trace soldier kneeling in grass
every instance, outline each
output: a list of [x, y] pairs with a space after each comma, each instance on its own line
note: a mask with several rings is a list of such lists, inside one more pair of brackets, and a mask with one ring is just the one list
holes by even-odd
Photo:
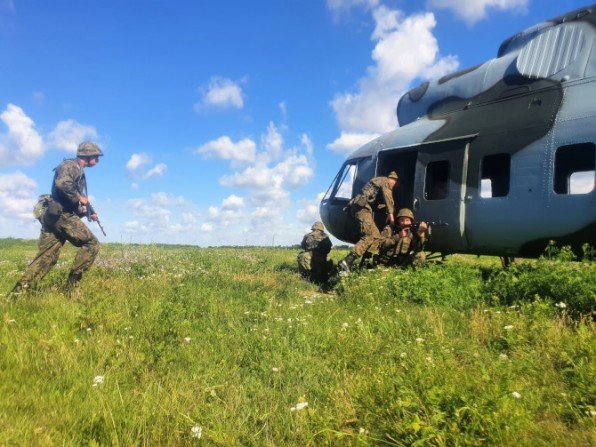
[[327, 256], [331, 250], [332, 244], [328, 236], [325, 232], [323, 223], [317, 220], [313, 225], [310, 232], [304, 236], [301, 245], [302, 250], [297, 257], [300, 274], [305, 278], [315, 283], [320, 284], [327, 282], [333, 271], [334, 267], [332, 261], [327, 259]]
[[424, 247], [428, 226], [425, 221], [414, 227], [414, 213], [409, 209], [405, 208], [400, 210], [397, 215], [397, 226], [394, 233], [389, 225], [383, 231], [381, 240], [379, 244], [379, 254], [375, 257], [376, 264], [405, 268], [422, 264], [426, 258], [424, 251]]

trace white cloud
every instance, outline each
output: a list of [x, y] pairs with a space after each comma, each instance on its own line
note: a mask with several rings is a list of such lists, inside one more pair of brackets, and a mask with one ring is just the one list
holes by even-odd
[[351, 9], [357, 7], [362, 7], [366, 9], [369, 9], [378, 5], [380, 0], [326, 0], [327, 6], [332, 13], [335, 19], [336, 19], [350, 12]]
[[304, 132], [301, 136], [301, 143], [304, 147], [306, 151], [306, 153], [310, 156], [312, 155], [314, 150], [314, 146], [312, 141], [309, 135], [305, 133]]
[[279, 158], [282, 153], [283, 149], [284, 142], [283, 137], [274, 123], [270, 121], [267, 129], [267, 133], [261, 136], [261, 143], [266, 152], [270, 158], [270, 160], [275, 160]]
[[433, 13], [416, 14], [409, 16], [398, 10], [392, 10], [382, 5], [372, 11], [375, 24], [372, 38], [376, 43], [371, 55], [375, 65], [368, 67], [366, 76], [359, 80], [357, 92], [338, 93], [331, 102], [342, 135], [327, 147], [340, 153], [353, 149], [355, 144], [363, 142], [366, 136], [376, 136], [394, 129], [398, 126], [395, 114], [395, 107], [400, 96], [409, 89], [413, 82], [422, 78], [440, 76], [457, 69], [459, 60], [454, 56], [440, 57], [438, 43], [431, 30], [437, 25]]
[[202, 232], [210, 233], [211, 232], [214, 230], [214, 226], [212, 224], [208, 223], [203, 223], [200, 228]]
[[311, 224], [315, 222], [320, 220], [319, 207], [320, 203], [326, 193], [322, 192], [317, 195], [315, 199], [309, 201], [307, 200], [302, 200], [301, 203], [303, 207], [299, 209], [296, 213], [296, 217], [299, 221], [307, 224]]
[[227, 136], [222, 136], [215, 140], [210, 141], [199, 147], [194, 152], [198, 154], [203, 155], [207, 158], [216, 158], [228, 160], [232, 160], [234, 162], [252, 162], [255, 160], [256, 152], [256, 143], [247, 137], [235, 143]]
[[149, 155], [145, 153], [133, 153], [130, 158], [126, 165], [126, 169], [131, 172], [134, 171], [141, 166], [150, 163], [151, 159]]
[[244, 198], [237, 196], [232, 194], [232, 195], [223, 200], [221, 207], [222, 209], [227, 210], [237, 210], [243, 208], [245, 204], [244, 202]]
[[340, 136], [326, 147], [337, 153], [347, 155], [373, 139], [377, 138], [381, 134], [375, 133], [356, 133], [344, 132], [342, 131]]
[[146, 173], [143, 177], [145, 180], [156, 177], [162, 177], [165, 173], [167, 169], [167, 165], [163, 163], [158, 163], [160, 164], [157, 164]]
[[60, 121], [52, 132], [48, 135], [49, 145], [71, 153], [75, 153], [79, 144], [86, 140], [96, 140], [98, 135], [96, 129], [92, 126], [81, 124], [72, 119], [67, 119], [69, 120]]
[[151, 194], [149, 198], [138, 198], [128, 200], [126, 208], [132, 214], [132, 218], [124, 223], [124, 231], [132, 234], [139, 233], [146, 233], [150, 234], [157, 239], [166, 242], [168, 238], [174, 234], [185, 232], [189, 234], [196, 232], [197, 213], [194, 204], [182, 196], [177, 196], [163, 192], [157, 192]]
[[34, 220], [32, 211], [37, 199], [35, 192], [37, 187], [36, 182], [21, 172], [18, 171], [12, 174], [6, 174], [0, 175], [0, 216], [4, 220], [25, 222]]
[[529, 4], [529, 0], [428, 0], [427, 4], [429, 8], [444, 9], [449, 9], [466, 22], [471, 25], [487, 17], [489, 9], [504, 11], [509, 10], [516, 12], [525, 13]]
[[202, 87], [200, 90], [203, 94], [202, 102], [195, 104], [195, 110], [199, 111], [206, 108], [227, 108], [231, 107], [239, 109], [243, 108], [244, 104], [244, 98], [242, 90], [239, 84], [227, 78], [215, 76], [211, 78], [207, 87]]
[[8, 129], [8, 133], [0, 133], [0, 166], [15, 165], [32, 165], [44, 152], [44, 146], [42, 138], [35, 128], [35, 124], [33, 120], [27, 116], [21, 108], [12, 104], [8, 104], [7, 109], [0, 114], [0, 118], [4, 123]]

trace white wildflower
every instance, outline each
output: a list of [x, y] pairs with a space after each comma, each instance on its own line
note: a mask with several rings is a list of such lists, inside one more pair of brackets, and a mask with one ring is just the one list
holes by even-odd
[[308, 402], [298, 402], [295, 407], [291, 407], [290, 410], [291, 411], [299, 411], [304, 409], [308, 407]]
[[368, 430], [364, 429], [366, 428], [360, 427], [359, 430], [359, 434], [364, 434], [368, 433]]
[[87, 332], [91, 332], [93, 330], [89, 327], [87, 328], [86, 329]]
[[94, 377], [92, 386], [95, 387], [104, 383], [104, 376], [100, 375], [98, 375]]
[[202, 436], [202, 431], [203, 431], [202, 427], [196, 425], [191, 428], [191, 437], [193, 438], [200, 439]]
[[521, 398], [521, 394], [515, 391], [511, 393], [512, 397], [516, 398], [514, 399], [519, 399]]
[[402, 352], [400, 355], [400, 358], [405, 359], [407, 357], [407, 353], [406, 352]]
[[502, 360], [506, 360], [508, 359], [508, 355], [504, 353], [501, 353], [499, 356], [500, 359]]
[[555, 305], [557, 308], [564, 309], [567, 307], [566, 303], [562, 302], [558, 302], [560, 303], [556, 303]]
[[80, 339], [76, 338], [74, 339], [74, 343], [79, 344], [80, 343]]
[[349, 324], [346, 322], [344, 322], [341, 327], [342, 327], [342, 330], [346, 330], [348, 328]]
[[512, 325], [507, 325], [502, 328], [505, 330], [510, 330], [514, 328], [514, 326]]
[[191, 338], [189, 337], [185, 337], [184, 340], [185, 343], [189, 343], [191, 342]]
[[278, 372], [281, 370], [277, 367], [273, 367], [272, 370], [274, 372]]
[[358, 318], [357, 322], [356, 320], [356, 324], [361, 325], [363, 322], [361, 318]]
[[419, 337], [414, 340], [418, 343], [423, 343], [424, 341], [424, 339]]
[[588, 415], [592, 417], [596, 417], [596, 410], [589, 410], [587, 413]]
[[305, 300], [305, 304], [312, 304], [312, 301], [310, 300]]

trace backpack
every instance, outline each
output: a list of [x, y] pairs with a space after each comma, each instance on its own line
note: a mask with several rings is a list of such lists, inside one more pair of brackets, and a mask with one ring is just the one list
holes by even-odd
[[47, 210], [49, 202], [51, 199], [51, 195], [47, 194], [44, 194], [40, 196], [39, 195], [38, 200], [33, 209], [33, 216], [41, 222], [41, 220]]

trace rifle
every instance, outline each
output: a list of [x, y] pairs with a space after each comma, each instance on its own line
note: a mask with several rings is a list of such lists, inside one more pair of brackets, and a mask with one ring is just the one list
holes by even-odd
[[[88, 220], [88, 221], [92, 221], [91, 216], [96, 213], [93, 207], [89, 201], [88, 201], [86, 205], [79, 205], [84, 207], [84, 213]], [[84, 195], [88, 199], [88, 193], [86, 185], [86, 180], [82, 188], [80, 182], [77, 186], [77, 190], [78, 188], [80, 194]], [[103, 235], [107, 237], [107, 235], [99, 219], [96, 220], [96, 221]], [[84, 173], [81, 179], [81, 181], [84, 177]]]
[[[432, 221], [426, 222], [427, 226], [426, 234], [429, 240], [432, 235], [432, 227], [436, 227], [449, 226], [449, 223], [439, 220], [437, 221]], [[419, 227], [421, 223], [420, 221], [415, 221], [410, 227], [412, 233], [417, 235]], [[399, 232], [402, 228], [396, 223], [394, 226], [394, 232]]]

